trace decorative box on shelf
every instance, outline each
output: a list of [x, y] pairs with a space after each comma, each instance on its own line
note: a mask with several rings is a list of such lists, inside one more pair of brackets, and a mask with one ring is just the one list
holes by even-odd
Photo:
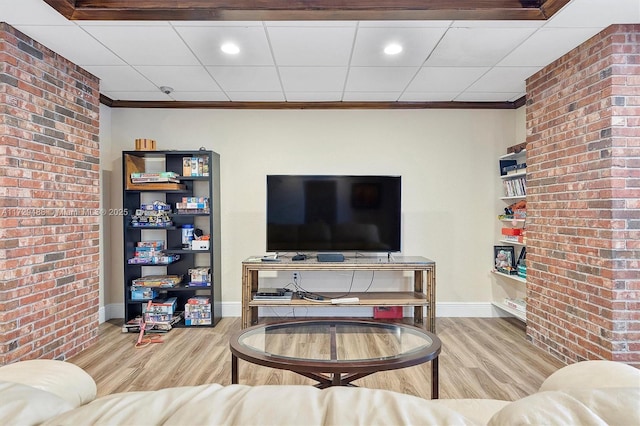
[[189, 326], [200, 325], [211, 325], [211, 306], [209, 297], [197, 296], [188, 299], [185, 305], [184, 315], [185, 321], [185, 325]]
[[194, 268], [190, 268], [188, 271], [190, 279], [189, 282], [189, 286], [201, 286], [203, 287], [210, 286], [211, 278], [210, 268], [206, 267], [198, 267]]
[[403, 310], [402, 306], [375, 306], [373, 309], [373, 315], [374, 319], [399, 319], [403, 318]]
[[150, 300], [158, 296], [158, 292], [155, 289], [147, 287], [141, 287], [133, 286], [131, 289], [131, 300]]
[[155, 301], [150, 304], [145, 303], [142, 310], [145, 315], [161, 315], [159, 314], [173, 315], [176, 310], [177, 306], [177, 297], [171, 297], [167, 299]]

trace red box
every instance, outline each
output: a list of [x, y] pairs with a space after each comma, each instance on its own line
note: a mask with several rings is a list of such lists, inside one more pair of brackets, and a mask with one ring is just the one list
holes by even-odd
[[373, 315], [374, 319], [403, 319], [403, 310], [402, 306], [378, 306], [374, 308]]
[[522, 229], [520, 228], [502, 228], [502, 234], [505, 235], [518, 236], [522, 234]]

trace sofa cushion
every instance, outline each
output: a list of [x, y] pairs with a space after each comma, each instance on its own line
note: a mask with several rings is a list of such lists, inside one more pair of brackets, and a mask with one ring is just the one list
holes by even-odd
[[66, 400], [75, 407], [87, 403], [95, 398], [97, 390], [95, 382], [91, 376], [79, 367], [68, 362], [42, 359], [43, 360], [29, 360], [17, 362], [0, 367], [0, 381], [19, 383], [52, 393]]
[[254, 425], [274, 424], [281, 425], [353, 425], [446, 424], [470, 425], [477, 424], [449, 408], [418, 397], [382, 390], [359, 388], [335, 387], [323, 390], [308, 386], [283, 385], [261, 386], [232, 385], [224, 386], [213, 384], [200, 386], [171, 388], [155, 391], [122, 393], [99, 398], [88, 404], [50, 420], [50, 425], [100, 424], [181, 425], [189, 424]]
[[62, 398], [53, 394], [33, 387], [18, 383], [0, 381], [0, 424], [5, 425], [19, 425], [23, 426], [39, 424], [50, 418], [73, 409], [74, 405]]
[[467, 418], [479, 424], [485, 425], [490, 420], [492, 416], [510, 403], [510, 401], [487, 399], [440, 399], [430, 401], [431, 403], [446, 407], [463, 415]]
[[550, 391], [540, 392], [511, 403], [495, 414], [489, 421], [488, 426], [547, 425], [617, 425], [624, 426], [640, 424], [640, 388], [621, 388], [579, 389], [575, 388], [563, 391]]
[[550, 375], [542, 384], [539, 390], [542, 391], [561, 390], [573, 388], [582, 388], [627, 387], [640, 387], [640, 370], [623, 363], [605, 360], [592, 360], [580, 362], [563, 367]]

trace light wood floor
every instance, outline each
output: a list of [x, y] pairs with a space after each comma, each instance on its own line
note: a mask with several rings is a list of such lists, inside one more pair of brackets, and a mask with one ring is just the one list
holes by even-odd
[[[151, 345], [141, 349], [134, 349], [137, 333], [121, 333], [121, 321], [113, 320], [100, 325], [98, 343], [68, 360], [86, 370], [96, 380], [99, 396], [118, 392], [159, 389], [163, 387], [197, 385], [209, 383], [231, 384], [231, 357], [228, 343], [230, 334], [240, 328], [240, 318], [223, 318], [215, 328], [174, 329], [162, 336], [164, 343]], [[517, 320], [498, 318], [437, 318], [437, 333], [443, 344], [440, 358], [440, 398], [484, 398], [515, 400], [535, 392], [546, 377], [564, 365], [528, 342], [522, 325]], [[384, 389], [430, 398], [430, 363], [404, 369], [377, 373], [354, 382], [359, 386]], [[291, 372], [262, 367], [239, 360], [239, 380], [241, 384], [263, 385], [288, 384], [313, 384], [311, 380]]]

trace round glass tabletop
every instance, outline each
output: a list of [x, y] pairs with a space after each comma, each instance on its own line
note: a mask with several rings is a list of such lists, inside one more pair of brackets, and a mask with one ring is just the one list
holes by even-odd
[[232, 348], [246, 356], [259, 358], [263, 361], [272, 361], [312, 364], [317, 366], [348, 363], [353, 367], [358, 364], [377, 365], [388, 363], [392, 364], [400, 361], [420, 363], [436, 357], [440, 351], [440, 341], [435, 335], [417, 327], [407, 325], [363, 320], [307, 320], [303, 321], [259, 325], [241, 331], [231, 341]]

